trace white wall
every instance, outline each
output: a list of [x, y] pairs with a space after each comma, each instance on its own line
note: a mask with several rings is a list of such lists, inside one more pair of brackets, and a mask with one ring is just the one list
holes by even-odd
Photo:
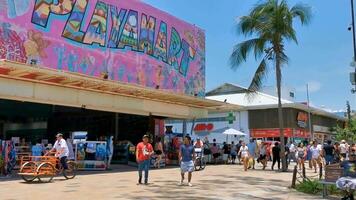
[[[214, 126], [213, 130], [217, 130], [222, 129], [227, 127], [236, 129], [248, 134], [244, 137], [240, 139], [247, 141], [249, 140], [248, 113], [248, 111], [236, 111], [238, 112], [233, 112], [233, 113], [236, 118], [236, 119], [233, 124], [230, 124], [226, 121], [211, 121], [207, 120], [203, 122], [195, 122], [195, 125], [202, 123], [212, 123]], [[241, 138], [231, 136], [228, 138], [220, 132], [214, 132], [199, 133], [191, 132], [192, 128], [192, 122], [188, 122], [187, 125], [187, 134], [191, 135], [194, 140], [198, 137], [202, 139], [206, 138], [207, 136], [209, 140], [212, 144], [213, 139], [217, 139], [217, 143], [222, 143], [226, 141], [228, 139], [229, 144], [232, 141], [239, 142], [237, 141]], [[173, 126], [173, 132], [178, 133], [183, 133], [183, 124], [181, 120], [179, 123], [166, 123], [165, 126]], [[223, 118], [228, 116], [228, 112], [224, 112], [226, 113], [211, 113], [208, 115], [208, 119], [215, 118]]]

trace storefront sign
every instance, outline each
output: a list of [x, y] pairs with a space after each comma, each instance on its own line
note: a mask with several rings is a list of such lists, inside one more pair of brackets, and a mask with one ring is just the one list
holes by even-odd
[[204, 123], [200, 123], [202, 124], [197, 124], [194, 129], [195, 132], [209, 132], [213, 130], [214, 129], [214, 125], [211, 123], [206, 124]]
[[0, 4], [0, 59], [5, 59], [67, 71], [77, 72], [92, 76], [98, 76], [108, 75], [108, 79], [160, 89], [164, 89], [196, 96], [204, 96], [205, 90], [205, 32], [195, 26], [182, 21], [166, 13], [152, 7], [138, 0], [60, 0], [7, 0]]
[[308, 117], [307, 113], [303, 112], [298, 112], [297, 117], [297, 122], [298, 126], [302, 128], [306, 128], [307, 127]]
[[[272, 128], [270, 129], [251, 129], [250, 132], [251, 133], [251, 137], [256, 138], [265, 138], [272, 137], [270, 138], [276, 137], [280, 137], [280, 130], [277, 128]], [[287, 137], [306, 138], [308, 138], [310, 133], [302, 129], [299, 129], [285, 128], [283, 131], [284, 136]]]

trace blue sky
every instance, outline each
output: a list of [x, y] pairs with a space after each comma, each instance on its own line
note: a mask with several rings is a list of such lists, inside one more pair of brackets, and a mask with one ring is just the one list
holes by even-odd
[[[352, 47], [352, 34], [347, 29], [351, 21], [350, 6], [350, 0], [327, 1], [323, 0], [290, 0], [288, 4], [293, 5], [298, 2], [305, 3], [312, 7], [313, 17], [311, 24], [306, 27], [302, 27], [299, 23], [295, 23], [298, 36], [298, 40], [299, 44], [289, 43], [286, 46], [286, 52], [290, 59], [289, 65], [283, 68], [283, 84], [287, 86], [294, 87], [297, 91], [296, 95], [297, 101], [305, 101], [306, 97], [305, 86], [308, 82], [310, 86], [310, 96], [312, 104], [319, 106], [323, 106], [334, 110], [345, 109], [346, 100], [349, 100], [353, 109], [356, 109], [356, 95], [350, 92], [351, 86], [349, 79], [349, 74], [353, 69], [349, 66], [353, 56]], [[223, 83], [228, 82], [235, 83], [247, 87], [257, 66], [257, 62], [252, 57], [237, 70], [231, 70], [228, 61], [233, 45], [244, 40], [244, 37], [237, 35], [235, 29], [236, 19], [240, 16], [246, 15], [253, 5], [259, 2], [252, 0], [143, 0], [148, 4], [165, 11], [177, 17], [190, 23], [195, 24], [206, 31], [206, 78], [207, 90], [212, 89]], [[274, 71], [271, 71], [264, 83], [268, 86], [275, 84]]]

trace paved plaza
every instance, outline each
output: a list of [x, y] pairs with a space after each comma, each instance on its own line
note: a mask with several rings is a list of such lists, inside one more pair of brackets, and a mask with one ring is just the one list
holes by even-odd
[[273, 172], [269, 170], [263, 171], [259, 168], [245, 172], [240, 165], [219, 165], [213, 166], [209, 165], [204, 171], [194, 173], [193, 182], [193, 187], [183, 186], [177, 186], [180, 175], [178, 168], [172, 168], [152, 170], [150, 174], [150, 180], [151, 184], [147, 186], [142, 185], [136, 186], [137, 174], [134, 167], [124, 166], [115, 166], [115, 170], [104, 172], [88, 172], [82, 173], [72, 180], [65, 180], [61, 177], [56, 177], [52, 183], [35, 183], [29, 184], [25, 183], [20, 179], [15, 178], [10, 180], [0, 179], [0, 188], [1, 200], [12, 200], [49, 199], [53, 200], [58, 199], [81, 199], [85, 200], [92, 199], [125, 199], [129, 200], [168, 199], [178, 200], [199, 199], [213, 200], [224, 199], [271, 199], [275, 200], [296, 199], [321, 199], [321, 196], [309, 196], [295, 191], [288, 188], [291, 183], [292, 173], [283, 173]]

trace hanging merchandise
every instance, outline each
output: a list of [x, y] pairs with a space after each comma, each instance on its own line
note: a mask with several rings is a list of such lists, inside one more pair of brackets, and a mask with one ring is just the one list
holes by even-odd
[[106, 142], [98, 141], [86, 141], [82, 142], [77, 142], [75, 146], [75, 159], [79, 170], [106, 170], [107, 168], [107, 144]]
[[3, 175], [10, 175], [16, 164], [16, 153], [14, 143], [11, 141], [2, 141], [1, 149], [2, 161], [3, 159], [2, 163]]
[[4, 163], [3, 148], [3, 142], [5, 141], [1, 140], [0, 141], [0, 175], [4, 175], [4, 164], [5, 162]]

